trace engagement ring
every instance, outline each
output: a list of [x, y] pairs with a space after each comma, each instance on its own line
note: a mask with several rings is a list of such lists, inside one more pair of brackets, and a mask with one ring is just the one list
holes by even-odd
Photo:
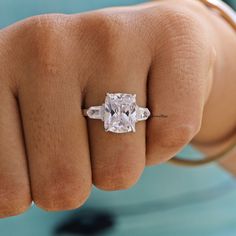
[[107, 93], [105, 100], [105, 103], [100, 106], [93, 106], [88, 109], [84, 109], [84, 115], [92, 119], [99, 119], [104, 121], [104, 125], [105, 131], [113, 132], [116, 133], [120, 133], [135, 132], [135, 126], [136, 122], [141, 121], [147, 120], [150, 115], [150, 112], [148, 108], [144, 108], [140, 107], [136, 104], [136, 94], [112, 93]]

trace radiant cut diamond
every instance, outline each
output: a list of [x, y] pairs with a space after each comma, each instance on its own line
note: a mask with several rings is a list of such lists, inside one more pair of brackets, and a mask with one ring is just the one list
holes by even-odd
[[137, 120], [136, 116], [137, 110], [136, 99], [136, 95], [117, 93], [113, 94], [107, 94], [105, 102], [104, 123], [105, 130], [108, 131], [118, 133], [132, 132], [131, 131], [135, 132], [135, 124]]
[[115, 94], [108, 93], [106, 96], [105, 103], [101, 106], [93, 106], [86, 110], [85, 114], [89, 117], [93, 119], [100, 119], [104, 121], [104, 126], [106, 131], [117, 133], [135, 132], [135, 126], [136, 122], [146, 120], [150, 115], [150, 111], [146, 108], [139, 107], [136, 103], [136, 95], [119, 93], [113, 93]]

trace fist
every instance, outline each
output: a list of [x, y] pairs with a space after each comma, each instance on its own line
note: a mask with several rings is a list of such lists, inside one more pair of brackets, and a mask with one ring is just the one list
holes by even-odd
[[[0, 218], [22, 213], [30, 206], [32, 201], [38, 206], [46, 210], [69, 210], [81, 206], [89, 196], [92, 185], [104, 190], [116, 190], [127, 189], [137, 182], [146, 165], [159, 164], [168, 160], [188, 144], [201, 128], [202, 116], [205, 102], [211, 90], [213, 68], [215, 55], [208, 30], [209, 24], [198, 18], [203, 14], [207, 19], [209, 12], [201, 3], [187, 1], [180, 4], [173, 1], [158, 2], [131, 7], [108, 9], [76, 15], [44, 15], [27, 19], [0, 31], [0, 204]], [[107, 93], [128, 93], [137, 95], [137, 105], [149, 108], [152, 114], [148, 121], [137, 123], [135, 133], [116, 134], [105, 132], [101, 121], [88, 119], [83, 116], [83, 109], [102, 104]]]

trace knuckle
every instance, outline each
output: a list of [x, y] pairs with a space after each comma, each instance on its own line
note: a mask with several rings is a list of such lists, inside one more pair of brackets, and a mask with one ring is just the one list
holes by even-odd
[[186, 33], [191, 33], [198, 28], [200, 24], [199, 21], [193, 13], [189, 10], [185, 8], [176, 7], [175, 5], [171, 5], [167, 3], [163, 5], [163, 7], [159, 9], [162, 14], [161, 13], [160, 19], [163, 23], [169, 33], [178, 34], [183, 33], [188, 34]]
[[155, 122], [151, 124], [150, 128], [149, 128], [147, 133], [148, 139], [147, 145], [146, 160], [146, 164], [147, 166], [159, 164], [165, 162], [176, 155], [180, 151], [188, 144], [189, 144], [194, 137], [199, 131], [201, 126], [201, 119], [195, 117], [191, 118], [176, 117], [168, 122], [157, 127]]
[[[133, 139], [121, 138], [119, 147], [114, 148], [110, 151], [99, 153], [98, 156], [92, 156], [93, 162], [93, 181], [94, 185], [100, 189], [109, 191], [120, 190], [124, 190], [130, 188], [136, 184], [142, 173], [144, 169], [145, 165], [145, 148], [141, 148], [142, 144], [137, 142], [134, 143]], [[107, 159], [109, 161], [103, 161]]]
[[104, 177], [104, 179], [99, 181], [95, 181], [95, 186], [100, 189], [106, 191], [110, 191], [125, 190], [131, 188], [136, 182], [136, 180], [125, 179], [121, 177], [117, 178], [112, 177], [114, 178], [108, 177], [110, 178]]
[[86, 56], [92, 56], [94, 61], [94, 54], [96, 53], [97, 60], [101, 60], [108, 63], [114, 60], [116, 48], [118, 47], [120, 41], [121, 33], [120, 27], [121, 22], [117, 17], [117, 19], [106, 11], [98, 11], [100, 12], [95, 12], [82, 15], [78, 17], [78, 26], [79, 24], [78, 31], [80, 48], [88, 49], [89, 54], [91, 54]]
[[68, 25], [69, 25], [69, 17], [61, 14], [50, 14], [48, 15], [43, 15], [30, 18], [26, 24], [28, 28], [29, 39], [26, 40], [30, 42], [28, 46], [30, 51], [31, 58], [32, 56], [34, 60], [30, 58], [34, 71], [38, 71], [41, 73], [48, 75], [55, 75], [59, 73], [63, 69], [62, 62], [64, 62], [63, 58], [65, 57], [68, 37], [66, 37]]
[[194, 11], [186, 7], [181, 7], [174, 5], [176, 4], [165, 3], [158, 9], [159, 13], [160, 29], [162, 36], [161, 44], [166, 49], [173, 50], [173, 48], [179, 50], [183, 49], [183, 47], [191, 52], [195, 50], [201, 51], [204, 53], [209, 46], [210, 45], [209, 40], [207, 27], [201, 22], [194, 12]]
[[12, 187], [5, 188], [1, 188], [0, 191], [0, 218], [2, 218], [19, 215], [23, 213], [28, 210], [28, 209], [31, 205], [31, 199], [29, 191], [29, 188], [24, 186], [10, 186]]
[[154, 59], [158, 55], [160, 64], [163, 61], [169, 60], [171, 55], [173, 59], [171, 63], [179, 63], [183, 59], [187, 58], [192, 63], [196, 64], [196, 68], [199, 66], [204, 66], [210, 64], [211, 47], [212, 44], [210, 40], [209, 30], [208, 25], [203, 23], [199, 17], [191, 7], [182, 5], [182, 3], [180, 8], [179, 5], [174, 3], [169, 3], [168, 1], [148, 8], [141, 11], [142, 16], [141, 18], [144, 26], [140, 26], [145, 35], [149, 35], [149, 39]]
[[[24, 213], [30, 208], [31, 204], [28, 204], [24, 205], [16, 205], [8, 206], [3, 209], [0, 208], [0, 219], [2, 218], [13, 217], [11, 216], [16, 216], [20, 215]], [[13, 203], [11, 202], [7, 203], [9, 204], [9, 205]]]
[[60, 182], [60, 185], [58, 181], [57, 182], [40, 188], [41, 190], [40, 192], [38, 191], [34, 193], [34, 202], [38, 207], [47, 211], [55, 211], [70, 210], [78, 208], [84, 204], [88, 197], [90, 192], [90, 186], [89, 188], [84, 186], [82, 187], [77, 183], [64, 183]]
[[29, 23], [31, 29], [30, 38], [31, 43], [30, 48], [31, 54], [34, 60], [30, 60], [34, 70], [41, 74], [40, 79], [45, 78], [46, 82], [49, 77], [57, 78], [67, 70], [68, 70], [68, 66], [77, 73], [79, 63], [82, 72], [87, 71], [87, 66], [94, 62], [94, 66], [98, 65], [101, 66], [101, 61], [110, 65], [116, 57], [115, 48], [119, 43], [120, 31], [117, 26], [119, 24], [117, 20], [105, 11], [96, 12], [72, 16], [50, 14], [31, 18]]
[[178, 127], [170, 127], [167, 129], [162, 130], [160, 131], [159, 144], [162, 148], [168, 148], [172, 150], [178, 150], [189, 143], [198, 131], [199, 130], [198, 126], [194, 125], [189, 125], [185, 124], [187, 125], [182, 125]]
[[100, 189], [103, 190], [107, 191], [124, 190], [128, 189], [135, 185], [140, 176], [140, 172], [139, 170], [138, 172], [136, 168], [124, 168], [126, 167], [118, 168], [118, 165], [114, 172], [112, 169], [104, 171], [101, 171], [101, 173], [95, 173], [94, 178], [94, 185]]

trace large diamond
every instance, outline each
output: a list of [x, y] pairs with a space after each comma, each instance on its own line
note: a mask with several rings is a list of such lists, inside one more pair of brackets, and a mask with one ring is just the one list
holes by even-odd
[[112, 94], [108, 93], [105, 100], [104, 126], [106, 131], [114, 132], [116, 133], [135, 132], [135, 124], [137, 120], [136, 116], [137, 108], [138, 108], [136, 104], [136, 95], [117, 93]]

